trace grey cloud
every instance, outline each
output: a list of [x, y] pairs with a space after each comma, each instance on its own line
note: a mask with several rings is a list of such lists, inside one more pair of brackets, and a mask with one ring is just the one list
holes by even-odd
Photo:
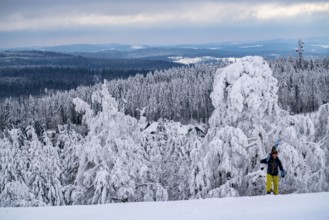
[[247, 26], [234, 26], [226, 25], [218, 27], [168, 27], [166, 28], [160, 27], [149, 29], [141, 29], [137, 27], [133, 28], [122, 28], [118, 29], [114, 28], [88, 28], [84, 27], [62, 31], [28, 31], [8, 32], [6, 33], [0, 32], [0, 47], [35, 46], [40, 46], [79, 43], [114, 43], [137, 44], [177, 44], [186, 43], [186, 44], [228, 41], [248, 41], [281, 38], [293, 38], [319, 36], [329, 34], [325, 30], [329, 30], [329, 24], [305, 25], [290, 23], [283, 26], [280, 22], [270, 26], [267, 24], [251, 24]]
[[230, 4], [245, 5], [245, 7], [251, 7], [256, 4], [267, 4], [271, 3], [276, 4], [291, 5], [291, 4], [308, 2], [309, 3], [324, 2], [326, 1], [298, 0], [281, 0], [277, 1], [271, 0], [269, 1], [253, 0], [246, 1], [240, 0], [174, 0], [159, 1], [153, 0], [78, 0], [31, 0], [0, 0], [0, 21], [7, 21], [4, 19], [11, 19], [16, 17], [20, 17], [28, 19], [31, 18], [42, 18], [48, 16], [56, 16], [76, 14], [95, 14], [118, 15], [126, 15], [145, 14], [158, 12], [159, 13], [169, 11], [183, 11], [185, 7], [190, 7], [194, 5], [201, 5], [209, 3], [216, 4]]
[[157, 11], [159, 12], [167, 10], [178, 10], [184, 8], [186, 1], [179, 1], [178, 3], [170, 2], [158, 2], [145, 0], [141, 1], [131, 1], [125, 0], [105, 1], [101, 0], [93, 1], [74, 1], [76, 0], [66, 1], [61, 0], [53, 1], [42, 1], [38, 0], [26, 1], [21, 1], [16, 0], [12, 1], [0, 2], [0, 18], [10, 17], [14, 15], [18, 15], [29, 18], [34, 17], [52, 16], [76, 14], [99, 14], [122, 15], [126, 15], [146, 13], [153, 13]]
[[[0, 47], [6, 47], [6, 45], [44, 45], [74, 43], [107, 43], [111, 42], [144, 44], [155, 43], [193, 43], [202, 43], [230, 40], [251, 40], [301, 36], [310, 34], [314, 36], [329, 35], [328, 11], [301, 14], [296, 16], [282, 16], [280, 10], [271, 15], [263, 14], [257, 15], [255, 11], [255, 5], [268, 3], [279, 4], [284, 8], [291, 5], [303, 3], [314, 3], [318, 2], [327, 3], [327, 1], [315, 1], [299, 0], [287, 1], [233, 0], [229, 1], [175, 0], [160, 1], [150, 0], [114, 0], [110, 1], [102, 0], [58, 0], [54, 1], [38, 0], [0, 0]], [[223, 3], [223, 7], [227, 4], [232, 6], [223, 9], [210, 7], [219, 3]], [[9, 28], [6, 32], [4, 27], [8, 23]], [[17, 24], [17, 28], [9, 29]]]
[[[194, 3], [203, 4], [208, 2], [217, 3], [233, 3], [250, 5], [259, 3], [264, 4], [273, 3], [286, 4], [286, 5], [298, 3], [307, 3], [328, 2], [321, 0], [270, 0], [266, 1], [262, 0], [247, 0], [249, 1], [241, 0], [168, 0], [164, 1], [160, 0], [159, 1], [155, 0], [55, 0], [57, 1], [51, 0], [0, 0], [0, 11], [6, 13], [14, 11], [42, 10], [56, 8], [64, 9], [65, 8], [73, 10], [83, 10], [87, 9], [96, 10], [111, 10], [112, 5], [116, 9], [120, 8], [130, 10], [136, 8], [136, 10], [147, 9], [160, 8], [158, 7], [173, 5], [173, 7], [181, 5], [189, 6], [187, 5], [192, 4], [196, 4]], [[110, 8], [102, 8], [105, 6], [109, 6]]]

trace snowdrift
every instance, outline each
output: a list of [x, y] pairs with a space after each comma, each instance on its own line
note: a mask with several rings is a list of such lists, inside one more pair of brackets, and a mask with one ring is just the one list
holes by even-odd
[[295, 194], [285, 195], [230, 198], [194, 200], [169, 202], [149, 202], [116, 204], [81, 206], [40, 207], [36, 208], [0, 208], [0, 219], [31, 220], [59, 220], [93, 220], [95, 219], [100, 220], [105, 219], [126, 220], [130, 219], [137, 220], [208, 220], [220, 219], [222, 220], [229, 219], [251, 219], [255, 220], [272, 219], [306, 220], [311, 219], [322, 220], [329, 219], [329, 210], [328, 206], [329, 198], [329, 193], [315, 193], [313, 194]]

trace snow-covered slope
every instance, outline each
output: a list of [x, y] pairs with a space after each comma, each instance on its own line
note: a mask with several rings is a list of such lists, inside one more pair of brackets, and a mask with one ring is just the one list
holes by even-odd
[[188, 57], [176, 56], [174, 57], [169, 57], [174, 63], [178, 63], [187, 65], [191, 64], [206, 63], [213, 63], [220, 62], [227, 63], [231, 63], [235, 62], [241, 58], [228, 57], [226, 58], [219, 58], [210, 56], [194, 57]]
[[186, 220], [239, 219], [245, 220], [250, 219], [256, 220], [259, 219], [276, 219], [302, 220], [311, 219], [329, 219], [329, 193], [316, 193], [312, 194], [296, 194], [272, 196], [242, 197], [214, 199], [205, 199], [184, 201], [166, 202], [152, 202], [128, 203], [101, 205], [79, 206], [43, 207], [33, 208], [0, 208], [0, 219], [4, 219], [8, 220], [13, 219], [17, 220], [21, 219], [28, 220], [59, 220], [57, 219], [66, 220], [85, 220], [89, 219], [96, 220], [108, 219], [119, 220], [176, 220]]

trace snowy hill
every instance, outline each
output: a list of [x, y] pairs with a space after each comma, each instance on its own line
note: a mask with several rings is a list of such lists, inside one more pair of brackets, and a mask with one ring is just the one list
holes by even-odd
[[297, 194], [273, 196], [240, 197], [236, 198], [206, 199], [184, 201], [166, 202], [150, 202], [115, 204], [84, 206], [70, 206], [50, 207], [28, 208], [0, 208], [0, 219], [11, 220], [9, 219], [40, 220], [46, 219], [51, 220], [72, 220], [76, 219], [83, 220], [95, 219], [100, 220], [104, 219], [127, 220], [129, 219], [134, 220], [185, 220], [240, 219], [263, 219], [287, 219], [291, 220], [296, 219], [300, 220], [313, 219], [321, 220], [322, 219], [329, 219], [329, 210], [328, 206], [329, 198], [329, 193], [315, 193], [313, 194]]
[[[272, 39], [274, 40], [258, 41], [225, 42], [219, 43], [197, 44], [169, 45], [139, 45], [117, 44], [74, 44], [40, 47], [6, 48], [0, 48], [0, 50], [33, 50], [48, 51], [66, 53], [75, 53], [87, 57], [112, 58], [150, 58], [165, 59], [169, 56], [201, 57], [206, 56], [213, 56], [219, 58], [234, 56], [232, 57], [242, 57], [248, 55], [257, 55], [272, 58], [280, 56], [295, 56], [295, 49], [297, 46], [298, 39]], [[329, 42], [328, 37], [322, 37], [320, 38], [304, 38], [305, 45], [307, 45], [304, 52], [306, 56], [328, 56]]]

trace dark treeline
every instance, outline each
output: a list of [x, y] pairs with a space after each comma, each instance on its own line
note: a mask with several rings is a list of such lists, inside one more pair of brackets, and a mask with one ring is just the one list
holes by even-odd
[[30, 95], [37, 96], [45, 93], [45, 89], [50, 90], [67, 90], [75, 88], [78, 86], [91, 85], [103, 81], [104, 79], [109, 80], [121, 78], [123, 79], [138, 73], [143, 74], [160, 69], [166, 69], [174, 67], [182, 66], [181, 64], [160, 60], [126, 59], [113, 59], [91, 58], [74, 55], [56, 53], [52, 52], [34, 51], [8, 51], [6, 52], [0, 52], [0, 100], [4, 98], [11, 97], [29, 96]]
[[[138, 74], [125, 79], [116, 79], [108, 82], [109, 92], [118, 100], [120, 109], [131, 116], [138, 117], [142, 108], [149, 121], [155, 121], [161, 118], [165, 118], [186, 123], [193, 121], [206, 122], [212, 113], [213, 109], [209, 96], [212, 90], [213, 80], [216, 70], [220, 65], [204, 65], [198, 65], [181, 67], [158, 71], [144, 75]], [[316, 111], [321, 104], [329, 102], [329, 59], [314, 59], [304, 60], [301, 66], [295, 58], [282, 58], [270, 63], [274, 76], [278, 79], [279, 93], [279, 105], [292, 114]], [[58, 124], [65, 124], [69, 120], [75, 124], [81, 123], [81, 115], [75, 112], [72, 99], [78, 96], [90, 104], [92, 99], [92, 93], [99, 85], [93, 86], [83, 86], [69, 91], [57, 92], [48, 92], [45, 96], [37, 98], [32, 96], [25, 98], [8, 98], [0, 104], [0, 128], [35, 125], [36, 123], [45, 129], [55, 129]], [[99, 106], [91, 106], [96, 111]]]
[[137, 73], [145, 74], [151, 70], [145, 69], [118, 69], [96, 70], [82, 68], [64, 67], [34, 67], [12, 68], [0, 68], [0, 98], [26, 96], [30, 95], [37, 96], [45, 93], [45, 90], [67, 90], [75, 88], [82, 85], [91, 85], [103, 81], [104, 79], [109, 80], [120, 78], [127, 78]]
[[169, 68], [175, 66], [181, 66], [180, 64], [174, 63], [161, 59], [156, 58], [152, 59], [132, 58], [113, 58], [91, 57], [83, 56], [76, 54], [67, 54], [45, 51], [5, 51], [0, 53], [0, 67], [10, 67], [14, 68], [19, 67], [36, 67], [40, 66], [75, 67], [90, 69], [147, 69], [152, 70]]

